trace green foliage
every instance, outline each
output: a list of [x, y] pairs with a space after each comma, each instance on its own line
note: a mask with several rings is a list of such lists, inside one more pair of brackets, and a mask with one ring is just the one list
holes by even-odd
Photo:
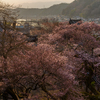
[[95, 86], [95, 81], [91, 82], [91, 84], [94, 88]]
[[69, 15], [70, 15], [71, 18], [75, 13], [76, 11], [76, 9], [72, 9]]
[[100, 95], [96, 95], [85, 92], [83, 94], [87, 96], [88, 96], [86, 100], [88, 99], [89, 100], [100, 100]]

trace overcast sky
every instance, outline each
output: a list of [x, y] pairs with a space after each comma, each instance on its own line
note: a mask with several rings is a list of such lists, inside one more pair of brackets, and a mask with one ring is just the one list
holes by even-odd
[[[43, 2], [44, 3], [45, 1], [45, 5], [44, 5], [46, 8], [46, 4], [49, 5], [47, 3], [53, 2], [51, 4], [55, 3], [53, 4], [57, 3], [58, 3], [58, 4], [62, 2], [63, 3], [70, 3], [75, 0], [0, 0], [1, 1], [7, 3], [16, 5], [20, 5], [27, 4], [27, 6], [31, 6], [28, 4], [35, 3], [37, 4], [37, 8], [38, 6], [37, 1], [38, 3], [41, 2], [39, 3]], [[35, 4], [35, 6], [36, 6], [36, 5]]]
[[38, 2], [43, 2], [56, 1], [60, 1], [69, 3], [75, 0], [0, 0], [1, 1], [8, 3], [12, 3], [14, 4], [18, 3], [16, 4], [25, 3]]

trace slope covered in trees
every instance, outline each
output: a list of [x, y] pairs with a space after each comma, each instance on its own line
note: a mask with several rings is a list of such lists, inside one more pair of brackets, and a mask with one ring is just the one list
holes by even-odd
[[17, 10], [19, 11], [19, 15], [24, 18], [26, 18], [26, 16], [32, 18], [32, 16], [41, 16], [54, 15], [61, 15], [63, 10], [64, 9], [65, 9], [68, 4], [66, 3], [62, 3], [60, 4], [54, 5], [48, 8], [41, 9], [35, 8], [27, 8], [29, 9], [25, 8], [18, 8]]
[[73, 2], [66, 7], [67, 8], [63, 10], [63, 14], [66, 15], [70, 16], [71, 17], [76, 16], [87, 17], [85, 18], [89, 17], [91, 18], [94, 17], [99, 17], [100, 15], [100, 10], [99, 12], [100, 6], [100, 0], [74, 0]]

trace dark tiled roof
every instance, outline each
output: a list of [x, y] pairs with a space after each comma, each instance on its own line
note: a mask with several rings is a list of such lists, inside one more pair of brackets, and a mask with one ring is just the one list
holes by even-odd
[[33, 36], [29, 36], [27, 40], [29, 42], [34, 42], [38, 41], [38, 39], [37, 35]]
[[73, 19], [70, 19], [69, 22], [69, 24], [74, 24], [80, 21], [83, 21], [80, 19], [75, 19], [77, 20]]

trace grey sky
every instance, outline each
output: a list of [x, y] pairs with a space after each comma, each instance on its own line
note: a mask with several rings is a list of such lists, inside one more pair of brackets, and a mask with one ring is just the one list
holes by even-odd
[[[32, 8], [36, 7], [34, 8], [38, 7], [37, 8], [41, 5], [41, 7], [39, 8], [42, 8], [42, 6], [48, 7], [49, 6], [54, 4], [58, 4], [62, 2], [63, 3], [70, 3], [75, 0], [0, 0], [0, 1], [11, 4], [16, 5], [21, 5], [25, 7], [27, 5], [29, 8], [31, 4], [32, 6], [32, 2], [35, 6]], [[42, 3], [43, 4], [41, 4], [41, 3]], [[46, 5], [47, 5], [48, 6], [46, 6]]]
[[60, 1], [69, 3], [75, 0], [0, 0], [1, 1], [14, 4], [18, 3], [16, 4], [25, 3], [38, 2], [43, 2], [56, 1]]

